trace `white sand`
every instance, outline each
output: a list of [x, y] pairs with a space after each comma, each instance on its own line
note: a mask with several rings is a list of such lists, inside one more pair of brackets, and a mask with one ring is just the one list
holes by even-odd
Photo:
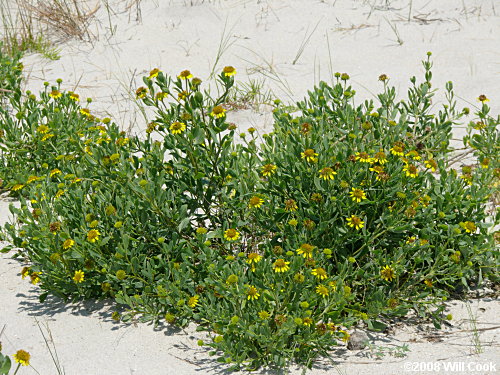
[[[454, 81], [459, 106], [477, 107], [476, 98], [483, 93], [491, 100], [492, 114], [500, 114], [500, 3], [496, 0], [407, 0], [401, 1], [321, 0], [143, 0], [140, 4], [140, 21], [136, 20], [137, 8], [127, 10], [124, 1], [110, 1], [112, 35], [104, 2], [88, 30], [95, 36], [92, 42], [70, 41], [59, 46], [61, 59], [49, 62], [38, 55], [25, 57], [27, 87], [36, 92], [41, 89], [43, 80], [53, 83], [58, 77], [64, 80], [63, 87], [95, 99], [90, 108], [101, 115], [109, 114], [122, 126], [141, 133], [147, 120], [142, 118], [131, 98], [143, 75], [156, 67], [176, 76], [182, 69], [189, 69], [206, 82], [214, 63], [221, 40], [227, 40], [227, 46], [215, 70], [219, 72], [225, 65], [234, 65], [238, 72], [237, 81], [265, 80], [265, 86], [284, 100], [299, 100], [320, 80], [331, 81], [331, 71], [348, 72], [358, 95], [357, 103], [374, 98], [381, 85], [377, 80], [380, 73], [386, 73], [402, 98], [413, 74], [420, 80], [423, 70], [420, 63], [428, 50], [433, 52], [434, 87], [440, 89], [436, 101], [442, 98], [445, 81]], [[222, 371], [204, 348], [196, 347], [196, 340], [204, 335], [191, 328], [175, 334], [164, 326], [157, 328], [143, 324], [128, 326], [115, 323], [110, 319], [111, 311], [108, 305], [87, 303], [69, 307], [52, 299], [41, 305], [36, 302], [39, 291], [18, 275], [22, 265], [3, 255], [0, 261], [0, 330], [6, 326], [1, 339], [6, 355], [22, 348], [31, 353], [33, 366], [43, 375], [57, 374], [34, 318], [49, 325], [60, 360], [68, 375], [127, 374], [216, 374]], [[463, 302], [451, 302], [450, 309], [454, 316], [453, 326], [438, 333], [442, 342], [429, 341], [418, 327], [396, 329], [393, 336], [377, 335], [377, 346], [408, 344], [411, 351], [406, 359], [387, 357], [381, 361], [365, 358], [367, 352], [348, 352], [342, 348], [333, 354], [338, 360], [337, 365], [314, 369], [311, 374], [405, 374], [404, 362], [494, 362], [500, 370], [499, 342], [500, 310], [499, 301], [486, 299], [471, 301], [473, 313], [477, 314], [479, 335], [485, 353], [475, 355], [467, 310]], [[269, 110], [264, 107], [258, 112], [248, 110], [231, 112], [228, 117], [243, 129], [252, 126], [266, 132], [272, 124]], [[0, 204], [0, 221], [4, 223], [9, 215], [3, 200]], [[446, 373], [418, 371], [418, 374]], [[30, 368], [21, 374], [35, 373]], [[89, 2], [90, 9], [99, 0]], [[403, 44], [398, 43], [395, 28]], [[456, 129], [456, 134], [463, 134], [463, 129]]]

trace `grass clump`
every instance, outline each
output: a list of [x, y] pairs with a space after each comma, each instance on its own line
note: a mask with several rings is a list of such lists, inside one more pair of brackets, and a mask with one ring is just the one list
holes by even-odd
[[[443, 318], [444, 300], [458, 289], [496, 276], [499, 254], [491, 228], [499, 222], [499, 216], [491, 217], [486, 209], [498, 186], [500, 177], [497, 153], [499, 119], [492, 118], [484, 96], [473, 120], [466, 120], [469, 109], [457, 110], [451, 82], [446, 85], [447, 104], [437, 113], [432, 113], [431, 57], [424, 62], [425, 78], [420, 84], [413, 77], [407, 100], [398, 101], [386, 75], [380, 76], [382, 88], [377, 104], [370, 100], [356, 106], [348, 74], [335, 73], [333, 86], [322, 82], [297, 104], [298, 111], [292, 113], [278, 99], [274, 103], [274, 130], [259, 143], [255, 128], [239, 136], [244, 142], [235, 142], [235, 125], [227, 121], [226, 115], [236, 69], [226, 66], [217, 78], [224, 91], [218, 98], [201, 89], [204, 84], [187, 69], [173, 76], [154, 68], [134, 94], [155, 112], [155, 119], [147, 127], [145, 139], [125, 135], [108, 119], [99, 119], [58, 85], [47, 84], [41, 95], [10, 96], [11, 105], [18, 113], [0, 112], [3, 132], [12, 135], [0, 159], [0, 170], [12, 191], [20, 197], [21, 208], [10, 207], [18, 222], [4, 226], [3, 234], [12, 244], [3, 251], [17, 250], [15, 255], [32, 262], [21, 274], [42, 288], [41, 301], [50, 293], [68, 300], [112, 297], [129, 311], [116, 319], [164, 321], [181, 327], [193, 320], [210, 333], [210, 340], [199, 344], [211, 347], [211, 354], [234, 370], [271, 366], [284, 367], [295, 361], [309, 367], [318, 356], [329, 356], [329, 350], [349, 338], [349, 329], [362, 324], [372, 330], [383, 330], [389, 317], [404, 317], [411, 311], [438, 324]], [[451, 126], [465, 121], [469, 124], [464, 143], [472, 148], [478, 162], [455, 171], [452, 167]]]

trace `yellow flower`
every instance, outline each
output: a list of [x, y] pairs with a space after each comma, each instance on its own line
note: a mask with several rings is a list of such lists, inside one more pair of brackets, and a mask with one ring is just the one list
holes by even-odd
[[339, 330], [339, 332], [343, 334], [343, 337], [341, 339], [342, 341], [347, 342], [348, 342], [350, 338], [350, 334], [344, 330]]
[[312, 275], [316, 276], [319, 280], [323, 280], [327, 278], [328, 277], [325, 269], [321, 267], [317, 267], [319, 268], [316, 268], [311, 271]]
[[190, 308], [194, 308], [198, 304], [199, 298], [199, 296], [197, 295], [194, 296], [189, 298], [187, 304]]
[[40, 278], [39, 276], [43, 273], [39, 272], [34, 272], [30, 275], [31, 283], [34, 285], [38, 284], [40, 282]]
[[29, 276], [31, 269], [30, 267], [23, 267], [22, 271], [21, 269], [21, 273], [22, 279], [23, 279], [28, 276]]
[[85, 275], [83, 271], [79, 270], [74, 272], [73, 280], [76, 282], [74, 283], [80, 283], [84, 281], [84, 279]]
[[362, 219], [355, 215], [350, 216], [352, 217], [345, 219], [347, 220], [348, 226], [353, 227], [357, 230], [359, 230], [364, 227], [364, 221], [360, 220]]
[[170, 125], [169, 130], [170, 130], [172, 134], [181, 134], [186, 129], [186, 125], [184, 123], [175, 121], [177, 122], [174, 122]]
[[139, 98], [145, 98], [148, 91], [149, 90], [145, 87], [139, 87], [136, 91], [136, 97]]
[[430, 159], [425, 161], [425, 167], [429, 169], [431, 169], [432, 172], [435, 172], [437, 168], [437, 163], [434, 159]]
[[480, 163], [481, 168], [486, 169], [488, 168], [490, 163], [490, 159], [488, 158], [484, 158]]
[[324, 298], [328, 296], [329, 295], [329, 291], [328, 289], [325, 285], [321, 284], [316, 287], [316, 293], [323, 297]]
[[253, 252], [249, 254], [248, 254], [246, 262], [249, 264], [255, 264], [259, 262], [262, 258], [262, 256], [254, 252]]
[[46, 135], [42, 137], [41, 141], [43, 142], [55, 136], [54, 134], [46, 134]]
[[69, 238], [67, 239], [63, 242], [63, 249], [68, 249], [74, 246], [75, 242], [73, 239]]
[[213, 117], [217, 118], [221, 118], [225, 116], [225, 113], [226, 111], [222, 106], [218, 105], [213, 108], [211, 113], [209, 114]]
[[29, 353], [23, 350], [18, 350], [13, 356], [16, 362], [24, 366], [28, 366], [29, 365], [30, 355]]
[[312, 258], [312, 254], [315, 247], [315, 246], [305, 243], [304, 243], [296, 250], [297, 254], [302, 255], [303, 255], [304, 258]]
[[289, 220], [288, 224], [295, 227], [296, 226], [298, 225], [298, 221], [296, 219], [293, 219]]
[[49, 129], [49, 127], [43, 124], [39, 126], [38, 125], [37, 132], [38, 132], [42, 134], [44, 134], [48, 133]]
[[250, 300], [257, 300], [260, 296], [256, 287], [252, 286], [248, 286], [247, 295], [247, 299]]
[[202, 234], [206, 234], [208, 231], [207, 229], [203, 227], [200, 227], [196, 229], [196, 233], [199, 234], [204, 235]]
[[403, 169], [404, 172], [406, 172], [406, 176], [408, 177], [415, 178], [418, 176], [418, 168], [415, 166], [411, 164], [407, 164]]
[[393, 268], [387, 265], [385, 267], [384, 266], [380, 272], [381, 274], [381, 278], [386, 281], [392, 281], [395, 276], [395, 272]]
[[319, 171], [320, 178], [324, 179], [325, 180], [329, 180], [327, 179], [333, 180], [335, 175], [337, 174], [333, 169], [329, 167], [325, 167]]
[[271, 175], [275, 172], [277, 168], [275, 165], [271, 164], [267, 164], [261, 167], [261, 172], [264, 177], [270, 176]]
[[240, 237], [240, 233], [235, 229], [229, 228], [231, 229], [227, 229], [224, 233], [224, 238], [229, 241], [235, 241]]
[[70, 99], [76, 102], [77, 102], [81, 99], [79, 99], [79, 95], [73, 92], [69, 92], [69, 95]]
[[427, 287], [431, 288], [433, 287], [433, 283], [432, 280], [428, 279], [425, 279], [424, 282]]
[[295, 200], [291, 199], [287, 199], [289, 200], [285, 200], [285, 211], [290, 212], [295, 211], [299, 208], [298, 207]]
[[290, 262], [286, 262], [284, 259], [280, 258], [281, 259], [278, 259], [274, 262], [273, 267], [274, 271], [278, 273], [281, 272], [283, 272], [282, 273], [287, 271], [291, 268], [289, 266]]
[[360, 189], [354, 188], [352, 188], [352, 191], [348, 194], [351, 196], [352, 200], [359, 203], [360, 202], [363, 200], [367, 199], [364, 191]]
[[263, 320], [267, 320], [270, 316], [269, 312], [268, 312], [264, 310], [263, 310], [258, 313], [259, 318]]
[[369, 156], [369, 154], [365, 152], [360, 152], [362, 153], [357, 152], [355, 158], [356, 161], [359, 161], [365, 163], [372, 163], [373, 159]]
[[53, 169], [50, 173], [50, 177], [52, 177], [57, 174], [61, 174], [62, 173], [59, 169], [55, 168], [57, 169]]
[[302, 319], [302, 324], [305, 326], [311, 326], [313, 323], [313, 319], [309, 317], [306, 317]]
[[261, 198], [257, 196], [253, 196], [250, 200], [248, 206], [248, 207], [253, 208], [260, 208], [264, 202], [265, 201]]
[[468, 233], [472, 233], [476, 232], [477, 228], [475, 224], [476, 223], [474, 223], [470, 221], [465, 221], [467, 222], [460, 223], [460, 226]]
[[91, 115], [90, 110], [86, 108], [82, 108], [79, 110], [81, 114], [87, 117], [90, 117]]
[[490, 100], [485, 96], [487, 95], [482, 94], [476, 99], [479, 101], [483, 103], [487, 102]]
[[373, 161], [378, 163], [382, 165], [386, 163], [387, 161], [385, 153], [382, 151], [380, 151], [376, 153], [373, 158]]
[[99, 239], [100, 233], [98, 230], [94, 229], [91, 229], [87, 234], [87, 239], [88, 241], [93, 243], [97, 241]]
[[378, 174], [379, 174], [384, 172], [384, 168], [382, 166], [378, 165], [374, 165], [374, 166], [369, 168], [369, 170], [374, 172]]
[[415, 160], [420, 160], [421, 158], [420, 154], [415, 150], [413, 150], [409, 151], [406, 155], [408, 157], [410, 157]]
[[178, 76], [178, 78], [183, 80], [192, 78], [193, 76], [189, 70], [183, 70]]
[[390, 149], [392, 154], [396, 156], [404, 156], [404, 148], [402, 146], [398, 145], [395, 145]]
[[317, 162], [318, 158], [317, 160], [318, 153], [314, 153], [316, 152], [312, 149], [306, 149], [305, 151], [301, 153], [301, 157], [307, 161], [310, 162]]
[[228, 77], [232, 76], [236, 74], [236, 69], [234, 67], [230, 66], [227, 66], [223, 68], [223, 74]]
[[151, 70], [149, 74], [149, 79], [156, 78], [161, 71], [161, 70], [157, 69], [159, 68], [155, 68]]
[[169, 93], [165, 92], [157, 92], [155, 98], [158, 100], [163, 100], [168, 97]]
[[56, 99], [60, 98], [62, 95], [62, 93], [58, 90], [52, 90], [49, 94], [50, 97]]
[[11, 190], [14, 191], [18, 191], [22, 189], [25, 185], [23, 184], [15, 184], [12, 188]]

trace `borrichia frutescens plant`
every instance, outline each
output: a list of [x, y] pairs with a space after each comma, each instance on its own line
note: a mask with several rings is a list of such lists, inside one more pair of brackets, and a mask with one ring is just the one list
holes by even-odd
[[[438, 114], [431, 114], [431, 62], [425, 60], [425, 82], [417, 84], [414, 77], [407, 101], [398, 101], [386, 75], [379, 76], [384, 91], [378, 96], [379, 105], [369, 101], [356, 105], [348, 74], [336, 74], [337, 82], [333, 87], [321, 82], [291, 114], [278, 100], [274, 106], [275, 127], [259, 144], [256, 128], [239, 135], [244, 142], [234, 143], [236, 125], [228, 122], [226, 101], [234, 80], [235, 68], [226, 66], [218, 78], [223, 95], [213, 98], [187, 69], [173, 77], [155, 68], [136, 92], [137, 98], [155, 110], [155, 119], [147, 126], [145, 138], [125, 137], [111, 121], [98, 119], [57, 86], [35, 98], [16, 99], [13, 108], [30, 106], [29, 114], [43, 108], [35, 121], [23, 115], [17, 116], [32, 154], [49, 167], [25, 164], [23, 171], [11, 178], [21, 200], [21, 209], [12, 209], [20, 224], [5, 226], [6, 236], [32, 264], [21, 272], [48, 293], [71, 299], [111, 296], [131, 309], [122, 319], [166, 320], [169, 324], [184, 325], [192, 319], [211, 332], [211, 341], [204, 343], [220, 354], [219, 361], [233, 364], [234, 369], [266, 365], [285, 366], [293, 360], [310, 366], [317, 355], [325, 355], [338, 341], [350, 339], [347, 329], [363, 321], [370, 329], [383, 329], [383, 317], [404, 316], [411, 309], [440, 322], [443, 299], [460, 284], [468, 285], [494, 273], [499, 257], [490, 228], [499, 218], [487, 219], [487, 204], [500, 178], [495, 150], [499, 121], [489, 117], [485, 96], [476, 115], [481, 123], [466, 140], [476, 151], [479, 162], [458, 172], [451, 168], [449, 141], [453, 124], [464, 121], [469, 110], [457, 111], [451, 83], [446, 88], [448, 102]], [[38, 152], [45, 144], [35, 142], [43, 125], [62, 143], [53, 143], [54, 153]], [[6, 122], [9, 132], [15, 122]]]

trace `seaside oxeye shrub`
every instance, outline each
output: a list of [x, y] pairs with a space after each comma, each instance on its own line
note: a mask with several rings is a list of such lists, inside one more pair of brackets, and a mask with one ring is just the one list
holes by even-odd
[[[498, 119], [491, 118], [484, 94], [478, 98], [480, 105], [474, 116], [467, 110], [457, 110], [451, 82], [446, 85], [447, 104], [437, 113], [431, 113], [432, 86], [431, 61], [424, 61], [425, 81], [419, 84], [413, 77], [408, 99], [399, 101], [387, 75], [380, 76], [382, 90], [377, 103], [369, 100], [357, 105], [348, 74], [336, 74], [334, 86], [321, 82], [292, 111], [277, 101], [274, 110], [275, 127], [270, 134], [257, 134], [254, 128], [235, 142], [236, 125], [227, 121], [227, 96], [234, 83], [235, 68], [227, 66], [217, 78], [223, 93], [215, 98], [202, 89], [203, 83], [187, 69], [173, 76], [154, 68], [136, 91], [137, 99], [153, 109], [156, 117], [147, 125], [145, 138], [126, 137], [115, 124], [95, 118], [59, 86], [45, 91], [30, 109], [59, 135], [52, 151], [43, 153], [27, 118], [5, 123], [8, 131], [21, 127], [30, 154], [47, 164], [49, 168], [18, 161], [18, 190], [22, 207], [11, 209], [18, 222], [6, 225], [3, 232], [19, 256], [31, 262], [20, 274], [43, 289], [42, 300], [50, 293], [68, 300], [112, 297], [129, 308], [123, 316], [116, 312], [114, 318], [126, 321], [135, 318], [183, 326], [194, 319], [212, 338], [200, 344], [210, 346], [220, 362], [231, 364], [231, 369], [253, 369], [263, 365], [284, 367], [294, 361], [310, 367], [317, 356], [326, 356], [337, 343], [349, 340], [349, 328], [361, 324], [372, 330], [384, 330], [386, 318], [406, 315], [410, 310], [438, 324], [443, 318], [444, 300], [451, 294], [487, 278], [495, 280], [499, 258], [493, 228], [500, 220], [491, 203], [498, 199], [499, 172], [498, 151]], [[467, 165], [458, 165], [450, 141], [453, 124], [470, 123], [464, 144], [472, 149], [476, 160]], [[14, 100], [12, 107], [24, 108], [31, 99], [25, 97]], [[6, 153], [5, 163], [19, 160]], [[34, 175], [37, 181], [19, 180]]]

